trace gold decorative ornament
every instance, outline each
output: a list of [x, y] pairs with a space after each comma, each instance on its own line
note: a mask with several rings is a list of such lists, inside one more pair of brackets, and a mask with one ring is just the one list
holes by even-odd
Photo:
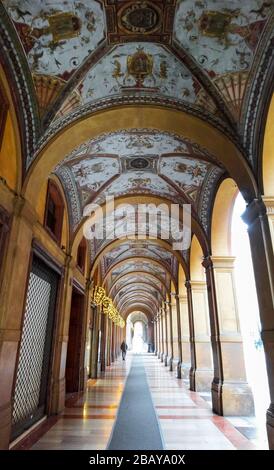
[[154, 64], [152, 55], [148, 54], [144, 51], [143, 47], [138, 47], [137, 52], [131, 56], [128, 56], [127, 61], [127, 73], [135, 78], [137, 87], [142, 87], [144, 81], [147, 77], [152, 75], [153, 71], [153, 66]]
[[114, 305], [112, 301], [112, 299], [107, 296], [104, 288], [99, 286], [96, 286], [94, 290], [93, 300], [98, 306], [101, 305], [103, 314], [107, 315], [114, 324], [121, 328], [124, 328], [125, 324], [125, 322]]

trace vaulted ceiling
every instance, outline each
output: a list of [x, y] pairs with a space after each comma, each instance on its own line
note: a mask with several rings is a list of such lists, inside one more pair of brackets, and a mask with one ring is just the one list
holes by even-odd
[[[36, 0], [1, 0], [0, 12], [3, 23], [10, 34], [13, 47], [18, 51], [33, 112], [33, 126], [36, 130], [34, 150], [27, 155], [25, 170], [33, 163], [42, 143], [78, 118], [82, 119], [90, 113], [125, 104], [152, 104], [184, 111], [208, 122], [228, 135], [244, 153], [244, 134], [249, 104], [249, 93], [257, 66], [273, 33], [273, 1], [253, 0], [241, 3], [237, 0], [156, 0], [152, 1], [96, 0]], [[191, 204], [193, 216], [205, 234], [209, 234], [212, 203], [218, 183], [227, 173], [219, 158], [189, 139], [155, 128], [136, 128], [132, 121], [127, 129], [102, 134], [83, 142], [69, 154], [64, 154], [54, 171], [63, 185], [69, 209], [71, 234], [76, 232], [82, 219], [84, 207], [89, 203], [104, 204], [106, 197], [154, 196], [171, 202]], [[129, 304], [149, 307], [154, 312], [170, 290], [170, 280], [176, 279], [180, 258], [187, 260], [182, 252], [179, 256], [156, 241], [131, 239], [114, 246], [106, 240], [92, 240], [91, 245], [92, 262], [99, 262], [105, 285], [119, 307], [125, 312]]]

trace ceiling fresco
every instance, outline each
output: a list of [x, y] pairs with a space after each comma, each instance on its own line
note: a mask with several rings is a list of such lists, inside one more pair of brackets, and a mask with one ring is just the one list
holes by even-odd
[[114, 269], [111, 273], [111, 277], [112, 283], [118, 278], [123, 275], [129, 272], [140, 271], [146, 272], [154, 275], [159, 278], [161, 278], [164, 282], [166, 279], [167, 272], [165, 269], [158, 265], [153, 264], [147, 261], [137, 260], [139, 261], [131, 261], [124, 263], [120, 266]]
[[177, 3], [174, 25], [174, 38], [211, 78], [223, 96], [235, 118], [239, 118], [241, 106], [249, 71], [261, 37], [267, 22], [273, 12], [274, 4], [273, 0], [268, 1], [260, 0], [250, 0], [243, 2], [236, 0], [184, 0]]
[[113, 291], [113, 295], [115, 295], [119, 290], [121, 288], [126, 285], [141, 285], [145, 283], [145, 284], [150, 285], [154, 290], [158, 290], [163, 292], [163, 286], [161, 282], [157, 279], [154, 277], [148, 276], [144, 276], [140, 274], [132, 274], [130, 275], [126, 275], [115, 283]]
[[128, 194], [152, 194], [182, 203], [193, 202], [197, 210], [200, 203], [200, 191], [214, 168], [221, 172], [211, 155], [206, 151], [194, 144], [183, 140], [177, 136], [152, 129], [131, 129], [109, 134], [105, 134], [94, 140], [84, 143], [65, 158], [64, 162], [57, 167], [56, 172], [63, 183], [73, 202], [71, 208], [73, 221], [79, 221], [81, 217], [81, 210], [89, 202], [100, 204], [104, 203], [107, 196], [117, 197]]
[[250, 0], [243, 2], [236, 0], [202, 0], [193, 2], [193, 0], [185, 0], [177, 3], [177, 11], [175, 16], [174, 33], [175, 37], [189, 54], [190, 53], [211, 77], [218, 75], [245, 70], [250, 67], [255, 50], [265, 25], [274, 5], [272, 1]]
[[104, 17], [100, 2], [92, 0], [83, 0], [79, 1], [69, 0], [64, 1], [56, 0], [31, 1], [27, 0], [2, 0], [12, 20], [17, 31], [26, 54], [31, 72], [35, 74], [42, 74], [54, 76], [66, 81], [71, 75], [83, 62], [90, 53], [94, 51], [105, 35]]
[[[214, 113], [216, 111], [216, 107], [205, 91], [184, 64], [163, 47], [152, 43], [129, 43], [114, 48], [110, 54], [104, 56], [87, 74], [83, 80], [77, 87], [77, 91], [79, 98], [79, 105], [84, 105], [103, 99], [119, 95], [136, 94], [140, 95], [148, 93], [155, 96], [165, 96], [173, 99], [177, 102], [183, 101], [200, 106], [205, 106]], [[70, 110], [66, 101], [57, 117], [61, 114], [63, 115]]]
[[127, 130], [123, 130], [116, 132], [102, 135], [83, 144], [77, 148], [68, 156], [63, 161], [73, 160], [86, 155], [95, 154], [115, 154], [122, 157], [144, 155], [161, 155], [167, 153], [201, 153], [202, 149], [198, 148], [195, 144], [185, 141], [178, 136], [165, 132], [161, 132], [154, 129], [131, 129], [130, 132]]
[[[137, 98], [146, 95], [161, 99], [170, 98], [175, 105], [187, 103], [195, 114], [195, 108], [202, 108], [206, 114], [215, 114], [221, 119], [227, 119], [220, 102], [224, 102], [235, 120], [239, 120], [249, 73], [260, 42], [274, 9], [273, 0], [251, 0], [239, 4], [238, 0], [170, 0], [166, 2], [159, 0], [149, 1], [111, 0], [43, 0], [1, 0], [12, 22], [26, 57], [36, 90], [41, 116], [61, 117], [82, 106], [108, 100], [111, 107], [119, 97], [133, 96]], [[48, 118], [45, 122], [49, 125], [54, 121]], [[209, 85], [213, 80], [214, 86]]]
[[[93, 0], [83, 0], [79, 1], [69, 0], [64, 1], [58, 0], [31, 1], [27, 0], [2, 0], [4, 5], [12, 21], [24, 50], [35, 87], [41, 115], [47, 110], [49, 105], [53, 103], [72, 75], [95, 50], [104, 39], [106, 34], [104, 15], [101, 2]], [[79, 103], [79, 98], [77, 92], [72, 92], [70, 100], [74, 105]]]
[[[16, 48], [21, 66], [18, 75], [26, 84], [19, 87], [19, 95], [30, 97], [23, 111], [29, 108], [32, 117], [24, 120], [33, 140], [24, 162], [25, 172], [47, 142], [72, 123], [98, 111], [122, 105], [160, 106], [188, 113], [195, 119], [205, 120], [232, 140], [245, 158], [242, 129], [249, 129], [248, 107], [252, 85], [259, 76], [257, 69], [267, 45], [274, 16], [274, 0], [252, 0], [240, 2], [236, 0], [39, 0], [1, 0], [0, 5], [0, 19], [4, 24], [9, 43], [4, 48], [11, 61]], [[225, 169], [218, 161], [218, 157], [185, 138], [158, 129], [134, 128], [134, 123], [128, 122], [128, 128], [100, 135], [81, 144], [68, 155], [62, 155], [63, 159], [53, 171], [63, 185], [68, 205], [71, 237], [75, 235], [83, 216], [84, 207], [89, 203], [104, 204], [107, 196], [145, 196], [148, 202], [152, 196], [181, 205], [191, 203], [193, 216], [206, 235], [210, 234], [212, 205], [218, 184], [226, 174]], [[177, 278], [180, 255], [188, 263], [189, 251], [182, 249], [178, 258], [156, 239], [147, 240], [150, 227], [147, 220], [138, 226], [143, 239], [137, 241], [135, 230], [135, 215], [127, 216], [121, 208], [112, 222], [102, 219], [105, 238], [89, 241], [92, 267], [97, 266], [104, 279], [107, 290], [119, 299], [137, 298], [151, 293], [159, 307], [161, 303], [160, 291], [164, 296], [170, 291], [170, 281]], [[176, 222], [168, 217], [162, 223], [167, 243], [171, 246], [177, 235]], [[118, 236], [126, 238], [113, 248], [111, 236], [115, 229]], [[131, 222], [133, 227], [132, 236], [126, 237], [126, 226]], [[159, 218], [154, 225], [159, 239], [160, 225]], [[174, 233], [168, 232], [171, 224]], [[31, 129], [32, 121], [36, 127]]]
[[102, 272], [104, 276], [106, 273], [112, 266], [121, 261], [131, 258], [145, 257], [153, 259], [156, 261], [160, 261], [167, 266], [168, 269], [175, 274], [177, 264], [177, 260], [174, 256], [174, 254], [159, 245], [151, 240], [147, 241], [138, 240], [140, 241], [133, 240], [122, 244], [115, 248], [110, 250], [103, 256], [102, 263]]

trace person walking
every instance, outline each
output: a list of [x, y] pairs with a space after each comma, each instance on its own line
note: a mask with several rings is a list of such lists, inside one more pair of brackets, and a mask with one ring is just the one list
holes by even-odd
[[122, 352], [122, 359], [125, 360], [126, 354], [128, 347], [125, 341], [123, 339], [123, 342], [122, 342], [120, 347]]

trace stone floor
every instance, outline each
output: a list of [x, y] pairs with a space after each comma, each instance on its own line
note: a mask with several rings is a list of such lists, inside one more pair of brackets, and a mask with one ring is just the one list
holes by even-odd
[[[189, 391], [182, 380], [177, 379], [155, 356], [149, 354], [142, 356], [150, 391], [159, 422], [164, 444], [167, 450], [226, 449], [268, 449], [264, 427], [257, 427], [255, 418], [234, 417], [223, 418], [212, 413], [208, 397]], [[103, 378], [96, 380], [90, 380], [85, 394], [69, 397], [63, 414], [54, 420], [51, 427], [45, 425], [45, 434], [27, 448], [34, 449], [105, 449], [108, 445], [127, 376], [131, 367], [132, 356], [128, 354], [126, 361], [118, 360], [115, 364], [108, 368]], [[130, 415], [128, 422], [130, 427]]]

